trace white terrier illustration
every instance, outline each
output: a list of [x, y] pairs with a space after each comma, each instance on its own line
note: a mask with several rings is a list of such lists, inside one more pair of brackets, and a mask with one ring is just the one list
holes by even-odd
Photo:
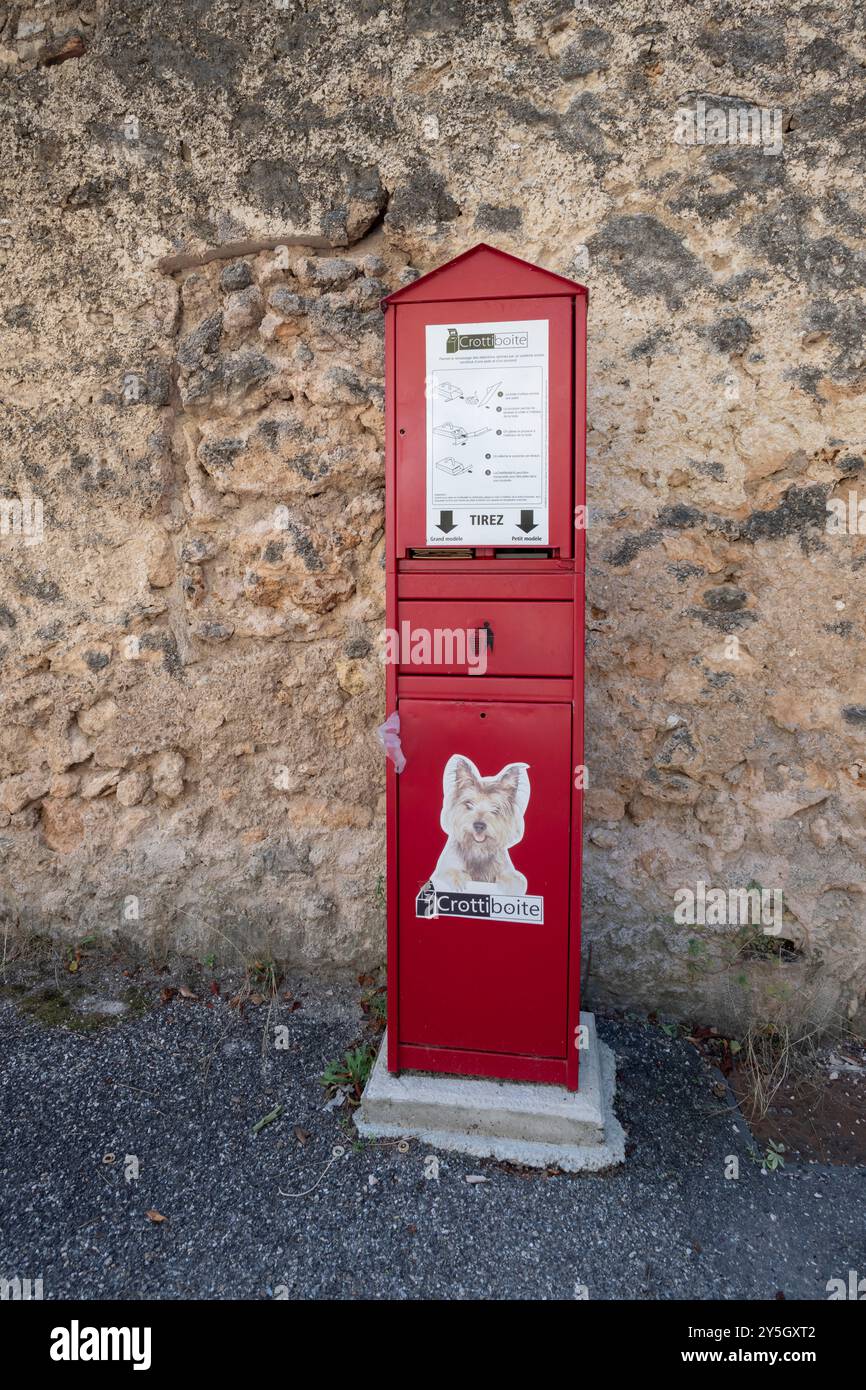
[[473, 883], [491, 884], [502, 893], [521, 896], [527, 891], [527, 878], [512, 865], [508, 849], [520, 842], [524, 833], [524, 814], [531, 794], [526, 763], [511, 763], [493, 777], [482, 777], [473, 762], [465, 756], [454, 754], [446, 763], [443, 776], [443, 802], [440, 823], [448, 838], [431, 879], [436, 891], [461, 891]]

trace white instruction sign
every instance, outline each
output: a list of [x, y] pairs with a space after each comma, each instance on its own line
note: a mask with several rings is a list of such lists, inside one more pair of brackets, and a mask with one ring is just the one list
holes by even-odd
[[426, 546], [491, 545], [507, 547], [544, 546], [548, 544], [548, 439], [549, 321], [537, 320], [426, 326], [427, 479], [426, 494]]

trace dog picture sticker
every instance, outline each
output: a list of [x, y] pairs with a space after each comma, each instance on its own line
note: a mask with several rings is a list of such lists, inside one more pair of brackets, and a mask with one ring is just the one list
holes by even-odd
[[470, 758], [456, 753], [446, 761], [443, 776], [443, 796], [440, 824], [447, 840], [429, 880], [416, 897], [416, 915], [423, 918], [458, 917], [498, 921], [544, 922], [544, 897], [529, 895], [527, 877], [514, 866], [508, 851], [521, 842], [524, 834], [524, 817], [531, 793], [527, 763], [511, 762], [493, 776], [483, 776]]
[[543, 320], [426, 326], [426, 542], [427, 546], [467, 544], [541, 546], [548, 544], [548, 427], [549, 321]]

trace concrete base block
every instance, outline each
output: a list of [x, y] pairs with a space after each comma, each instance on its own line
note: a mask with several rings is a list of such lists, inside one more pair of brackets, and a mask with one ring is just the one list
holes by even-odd
[[625, 1134], [613, 1111], [616, 1065], [613, 1051], [597, 1039], [593, 1014], [581, 1013], [581, 1021], [588, 1029], [588, 1047], [581, 1055], [579, 1092], [571, 1093], [561, 1086], [406, 1072], [394, 1077], [387, 1071], [385, 1038], [354, 1118], [359, 1134], [370, 1137], [415, 1137], [435, 1147], [532, 1167], [554, 1166], [572, 1172], [606, 1169], [624, 1161]]

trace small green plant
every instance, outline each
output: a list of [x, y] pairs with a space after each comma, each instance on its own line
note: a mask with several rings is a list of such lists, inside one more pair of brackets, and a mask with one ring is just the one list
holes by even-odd
[[361, 999], [361, 1007], [369, 1022], [377, 1033], [383, 1029], [387, 1021], [387, 992], [385, 987], [380, 987], [363, 995]]
[[375, 890], [375, 897], [378, 905], [384, 909], [387, 903], [385, 884], [385, 875], [379, 874], [376, 881]]
[[320, 1084], [327, 1089], [335, 1090], [340, 1089], [354, 1093], [355, 1098], [359, 1100], [371, 1070], [375, 1052], [370, 1045], [361, 1045], [355, 1048], [347, 1050], [342, 1059], [329, 1062], [320, 1079]]
[[780, 1168], [785, 1166], [785, 1160], [783, 1156], [785, 1152], [785, 1145], [770, 1139], [765, 1154], [754, 1148], [749, 1149], [750, 1157], [760, 1166], [764, 1172], [773, 1172]]
[[213, 969], [216, 964], [216, 955], [212, 952], [204, 957], [203, 962], [209, 969]]

